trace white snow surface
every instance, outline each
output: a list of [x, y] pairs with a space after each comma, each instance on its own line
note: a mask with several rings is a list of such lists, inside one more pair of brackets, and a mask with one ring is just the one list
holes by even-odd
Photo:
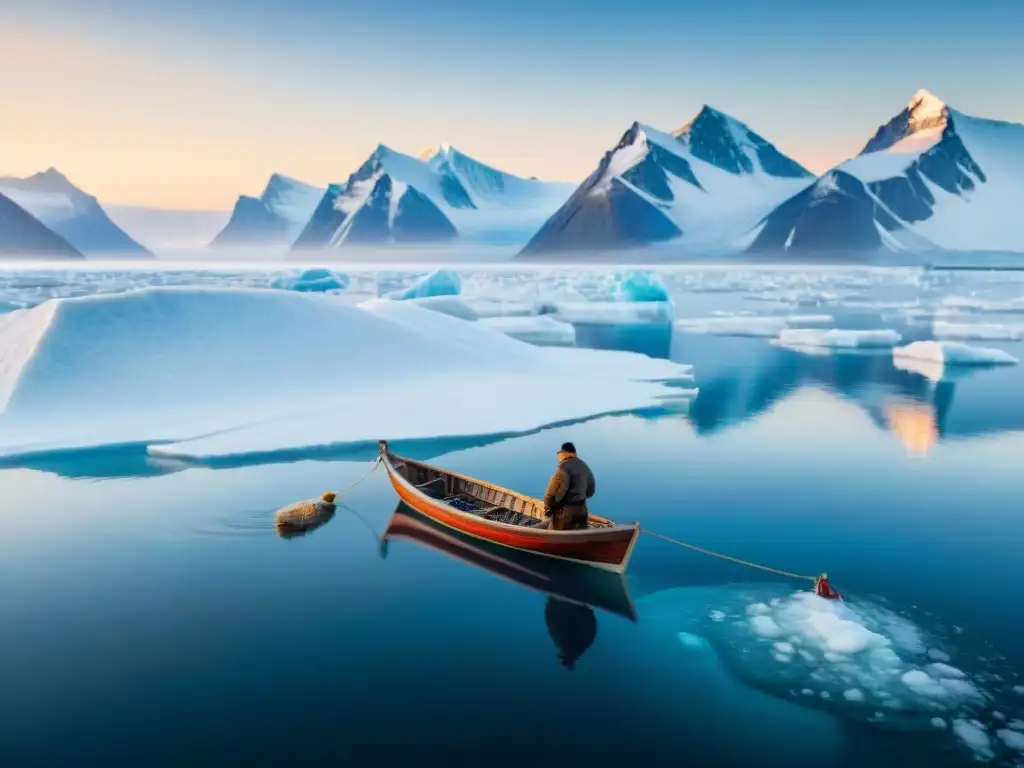
[[1003, 350], [972, 346], [964, 343], [948, 341], [919, 341], [906, 346], [892, 349], [894, 358], [908, 358], [946, 365], [975, 366], [1006, 365], [1015, 365], [1019, 360]]
[[785, 346], [801, 346], [843, 349], [883, 349], [890, 348], [899, 343], [902, 338], [898, 332], [889, 329], [873, 330], [811, 329], [785, 329], [778, 336], [778, 343]]
[[[533, 347], [483, 326], [404, 302], [382, 301], [369, 310], [349, 306], [336, 297], [274, 290], [152, 288], [122, 294], [55, 300], [0, 316], [0, 456], [125, 444], [150, 445], [151, 452], [184, 457], [230, 456], [318, 446], [338, 446], [391, 439], [479, 435], [533, 430], [551, 423], [652, 406], [694, 394], [670, 385], [692, 380], [688, 366], [629, 353]], [[570, 375], [587, 377], [588, 388], [566, 388], [563, 381]], [[416, 419], [403, 407], [412, 393], [418, 402]]]

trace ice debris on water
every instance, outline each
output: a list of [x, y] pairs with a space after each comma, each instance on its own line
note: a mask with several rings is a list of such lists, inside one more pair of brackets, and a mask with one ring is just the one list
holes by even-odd
[[716, 610], [712, 610], [709, 615], [712, 620], [717, 622], [721, 622], [725, 620], [726, 616], [724, 612]]
[[942, 718], [936, 717], [931, 719], [931, 725], [935, 727], [941, 729], [945, 729], [947, 726], [947, 722]]

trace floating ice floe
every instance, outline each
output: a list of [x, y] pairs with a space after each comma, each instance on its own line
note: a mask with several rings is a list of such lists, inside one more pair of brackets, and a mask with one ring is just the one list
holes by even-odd
[[1022, 337], [1022, 329], [1019, 327], [1000, 324], [964, 324], [941, 321], [935, 321], [932, 326], [933, 334], [938, 340], [952, 340], [969, 341], [973, 340], [1004, 341], [1019, 341]]
[[439, 269], [421, 278], [407, 288], [389, 293], [386, 298], [397, 300], [421, 299], [429, 297], [460, 295], [462, 287], [462, 280], [458, 272], [448, 269]]
[[350, 279], [346, 274], [336, 273], [324, 268], [312, 268], [303, 271], [297, 277], [283, 277], [275, 279], [271, 284], [273, 288], [283, 289], [304, 292], [322, 292], [342, 290], [348, 287]]
[[949, 296], [943, 299], [941, 303], [945, 307], [971, 313], [984, 314], [1015, 314], [1024, 313], [1024, 297], [1005, 300], [987, 299], [971, 297]]
[[800, 346], [834, 349], [888, 349], [899, 343], [903, 339], [899, 333], [891, 329], [877, 330], [808, 329], [785, 329], [779, 335], [777, 340], [780, 345], [802, 347]]
[[575, 344], [575, 329], [573, 325], [567, 322], [557, 320], [549, 315], [525, 317], [496, 317], [481, 319], [479, 322], [486, 327], [496, 330], [521, 341], [534, 344], [558, 346], [571, 346]]
[[[475, 322], [468, 322], [403, 301], [383, 301], [371, 311], [349, 306], [331, 296], [275, 290], [157, 288], [121, 294], [48, 301], [34, 308], [0, 315], [0, 457], [119, 445], [149, 446], [151, 453], [194, 459], [234, 457], [370, 444], [382, 437], [392, 439], [504, 434], [534, 430], [550, 424], [663, 405], [694, 394], [689, 366], [624, 352], [544, 348], [525, 344]], [[567, 378], [589, 382], [584, 388], [563, 386]]]
[[997, 349], [978, 347], [959, 342], [943, 341], [919, 341], [906, 346], [893, 349], [893, 359], [909, 359], [948, 366], [974, 366], [1015, 365], [1019, 361], [1007, 352]]
[[687, 318], [676, 321], [676, 328], [683, 332], [726, 336], [774, 338], [779, 336], [784, 330], [805, 325], [818, 325], [833, 322], [833, 317], [826, 315], [793, 315], [789, 316], [753, 315], [746, 314], [731, 316], [714, 316], [706, 318]]

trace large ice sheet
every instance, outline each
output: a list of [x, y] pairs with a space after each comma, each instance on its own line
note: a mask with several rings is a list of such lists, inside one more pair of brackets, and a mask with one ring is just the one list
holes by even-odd
[[[479, 435], [532, 430], [555, 422], [658, 405], [666, 399], [686, 395], [677, 382], [691, 380], [688, 366], [628, 353], [534, 347], [487, 328], [406, 302], [382, 301], [369, 311], [349, 306], [332, 296], [270, 290], [156, 288], [116, 295], [52, 301], [0, 317], [0, 456], [122, 444], [178, 443], [161, 448], [163, 454], [200, 457], [241, 455], [317, 446], [342, 446], [386, 437], [391, 439]], [[588, 387], [565, 386], [582, 376]]]

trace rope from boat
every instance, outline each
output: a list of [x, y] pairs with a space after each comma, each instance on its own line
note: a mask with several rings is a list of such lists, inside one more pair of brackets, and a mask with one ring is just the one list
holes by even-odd
[[781, 570], [744, 560], [710, 550], [657, 533], [645, 528], [641, 528], [642, 532], [685, 548], [738, 564], [750, 567], [771, 573], [801, 580], [817, 581], [817, 577], [803, 575]]
[[340, 497], [360, 484], [370, 477], [380, 464], [382, 460], [379, 455], [372, 463], [371, 468], [360, 478], [348, 486], [340, 490], [335, 492], [336, 497]]

